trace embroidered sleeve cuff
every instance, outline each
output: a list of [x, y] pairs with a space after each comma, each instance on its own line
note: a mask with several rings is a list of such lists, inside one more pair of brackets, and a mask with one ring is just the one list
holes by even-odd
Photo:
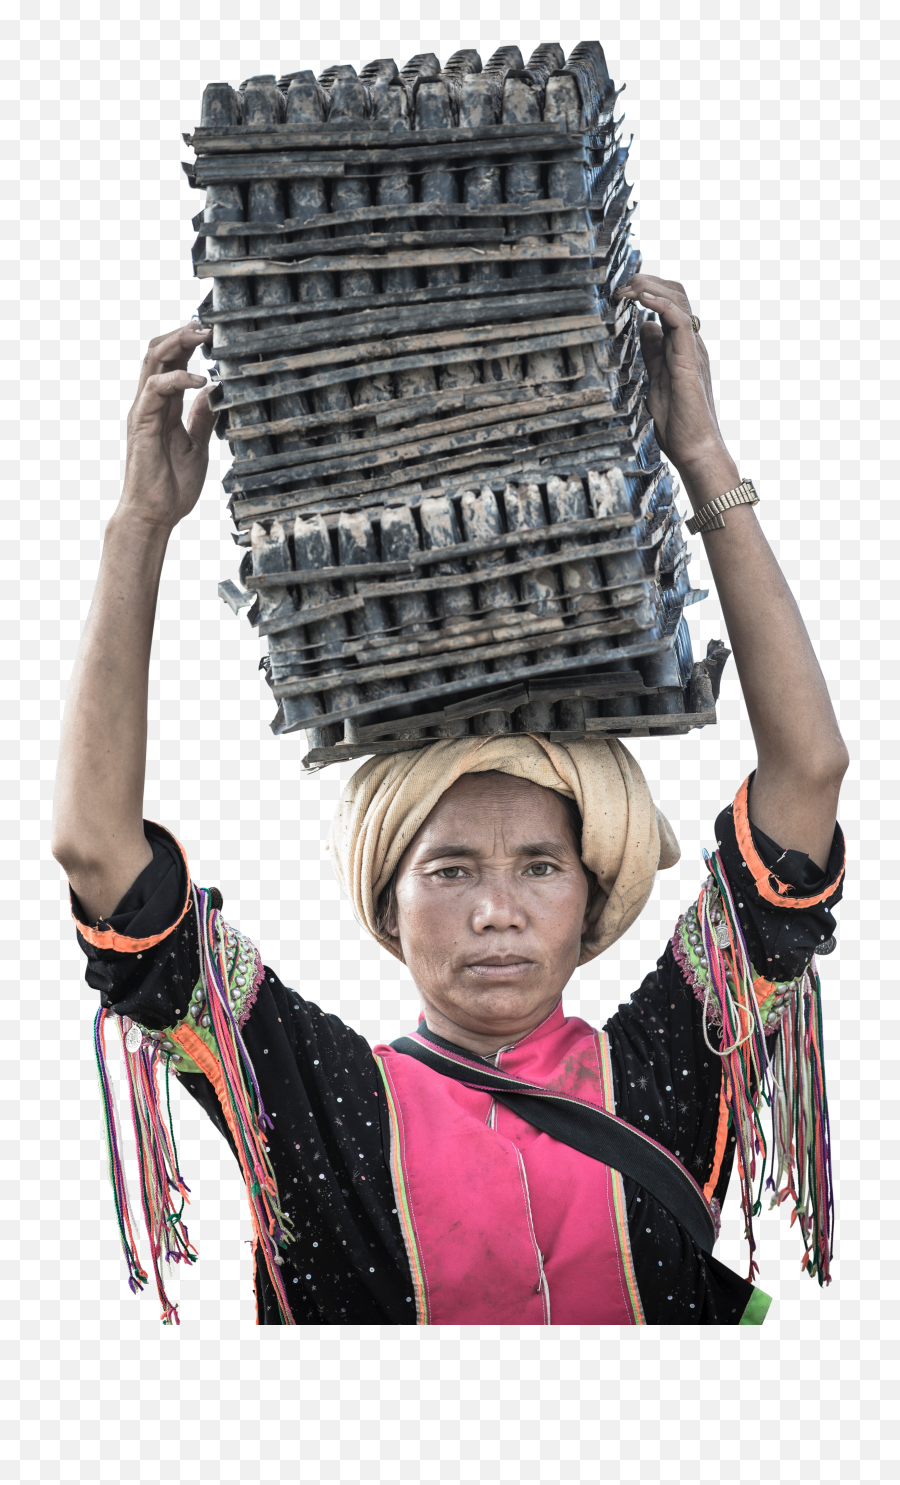
[[[148, 820], [144, 826], [146, 836], [154, 851], [154, 857], [125, 894], [108, 920], [88, 923], [78, 898], [70, 887], [70, 907], [81, 946], [97, 951], [131, 955], [143, 954], [171, 936], [191, 908], [192, 897], [190, 871], [182, 846], [170, 832]], [[178, 882], [175, 887], [170, 879], [177, 873]]]
[[733, 816], [735, 839], [743, 861], [752, 876], [758, 895], [765, 903], [783, 910], [806, 911], [835, 902], [839, 899], [845, 868], [846, 851], [840, 827], [836, 827], [834, 843], [822, 886], [814, 891], [809, 891], [784, 878], [789, 874], [783, 870], [779, 876], [779, 863], [793, 853], [786, 852], [772, 865], [766, 864], [754, 840], [748, 813], [748, 798], [751, 776], [744, 781], [734, 801]]

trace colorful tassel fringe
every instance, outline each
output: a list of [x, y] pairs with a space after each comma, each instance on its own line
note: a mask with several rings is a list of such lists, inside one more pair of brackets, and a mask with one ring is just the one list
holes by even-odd
[[229, 1118], [247, 1188], [255, 1230], [278, 1301], [283, 1324], [295, 1324], [280, 1271], [282, 1260], [278, 1250], [294, 1240], [291, 1221], [281, 1209], [275, 1174], [269, 1159], [265, 1131], [274, 1127], [265, 1111], [260, 1090], [229, 999], [229, 971], [222, 918], [204, 889], [195, 894], [201, 961], [201, 975], [210, 1021], [210, 1030], [230, 1104]]
[[811, 966], [805, 973], [802, 993], [794, 998], [781, 1024], [774, 1060], [773, 1130], [774, 1134], [772, 1172], [766, 1186], [773, 1190], [772, 1205], [779, 1205], [790, 1196], [793, 1200], [791, 1224], [798, 1220], [805, 1247], [803, 1267], [823, 1285], [831, 1282], [830, 1266], [834, 1236], [834, 1200], [829, 1119], [823, 1052], [821, 988], [818, 972]]
[[[765, 1030], [749, 958], [728, 881], [718, 854], [703, 853], [712, 878], [700, 892], [697, 913], [711, 980], [705, 1004], [704, 1033], [708, 1048], [722, 1058], [724, 1095], [734, 1131], [746, 1235], [750, 1249], [750, 1282], [758, 1270], [752, 1218], [760, 1212], [764, 1188], [772, 1190], [772, 1207], [793, 1197], [792, 1223], [799, 1221], [805, 1252], [802, 1266], [823, 1285], [829, 1283], [834, 1231], [834, 1212], [829, 1123], [822, 1044], [821, 988], [813, 965], [804, 974], [801, 991], [790, 998], [776, 1038], [773, 1063], [770, 1067]], [[766, 1180], [768, 1148], [760, 1116], [762, 1101], [772, 1109], [772, 1144], [770, 1174]], [[720, 1048], [708, 1039], [709, 999], [715, 999], [714, 1019], [720, 1022]]]
[[[168, 1054], [155, 1042], [145, 1040], [134, 1054], [125, 1047], [126, 1027], [119, 1019], [127, 1075], [141, 1190], [141, 1202], [164, 1324], [179, 1323], [178, 1310], [166, 1294], [159, 1262], [196, 1262], [197, 1253], [190, 1242], [182, 1212], [190, 1194], [179, 1170], [169, 1098]], [[148, 1278], [139, 1257], [132, 1213], [121, 1154], [115, 1101], [107, 1064], [105, 1031], [109, 1012], [102, 1008], [95, 1019], [95, 1051], [105, 1116], [110, 1176], [121, 1241], [127, 1265], [129, 1286], [135, 1294], [142, 1290]], [[160, 1061], [166, 1061], [166, 1118], [163, 1114], [159, 1096], [158, 1073]], [[180, 1197], [179, 1210], [174, 1207]]]
[[[282, 1260], [278, 1250], [294, 1240], [290, 1220], [282, 1213], [274, 1172], [269, 1158], [265, 1130], [274, 1128], [263, 1106], [261, 1093], [231, 1004], [225, 934], [221, 918], [208, 892], [201, 891], [194, 897], [200, 947], [201, 979], [210, 1025], [217, 1091], [234, 1138], [247, 1187], [256, 1237], [277, 1295], [283, 1324], [294, 1324], [280, 1268]], [[183, 1033], [179, 1028], [171, 1033], [172, 1040], [145, 1037], [133, 1053], [125, 1041], [131, 1024], [118, 1017], [127, 1074], [145, 1228], [149, 1239], [153, 1269], [165, 1324], [180, 1323], [177, 1308], [166, 1294], [159, 1263], [197, 1260], [182, 1216], [190, 1192], [180, 1173], [172, 1123], [169, 1090], [169, 1064]], [[101, 1008], [94, 1022], [95, 1052], [105, 1116], [110, 1179], [130, 1290], [139, 1293], [149, 1279], [139, 1257], [133, 1216], [122, 1158], [116, 1105], [107, 1062], [106, 1027], [110, 1012]], [[165, 1067], [165, 1117], [161, 1105], [158, 1077], [161, 1061]]]

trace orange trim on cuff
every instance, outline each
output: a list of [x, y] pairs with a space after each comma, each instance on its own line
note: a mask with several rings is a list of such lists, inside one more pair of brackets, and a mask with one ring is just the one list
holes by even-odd
[[748, 814], [749, 776], [741, 786], [735, 798], [733, 807], [736, 839], [743, 858], [752, 875], [760, 896], [770, 904], [784, 908], [797, 909], [811, 908], [823, 902], [833, 894], [843, 877], [846, 861], [846, 846], [843, 860], [837, 876], [820, 893], [804, 898], [786, 897], [793, 889], [778, 879], [773, 870], [767, 867], [759, 855], [753, 842]]
[[[70, 891], [70, 907], [71, 915], [82, 938], [94, 947], [103, 950], [112, 950], [123, 953], [142, 953], [156, 946], [172, 933], [184, 919], [192, 904], [192, 890], [190, 870], [184, 850], [179, 841], [170, 832], [166, 831], [178, 848], [184, 863], [187, 879], [187, 888], [185, 904], [177, 919], [168, 927], [160, 933], [139, 939], [120, 934], [111, 928], [105, 930], [82, 924], [76, 917], [71, 905], [71, 888]], [[165, 827], [156, 827], [165, 831]]]

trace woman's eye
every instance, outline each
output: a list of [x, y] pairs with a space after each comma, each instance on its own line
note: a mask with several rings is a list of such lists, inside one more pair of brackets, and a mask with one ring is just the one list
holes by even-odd
[[554, 871], [554, 867], [550, 863], [544, 862], [538, 862], [531, 865], [527, 870], [536, 876], [541, 877], [545, 877], [550, 875]]
[[462, 868], [457, 866], [450, 867], [439, 869], [436, 875], [448, 880], [457, 880], [464, 874]]

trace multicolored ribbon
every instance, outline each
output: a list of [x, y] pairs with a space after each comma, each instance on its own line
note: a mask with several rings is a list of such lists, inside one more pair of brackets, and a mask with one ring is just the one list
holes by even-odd
[[[159, 1262], [196, 1262], [197, 1254], [190, 1241], [182, 1215], [190, 1194], [179, 1168], [169, 1097], [169, 1055], [155, 1040], [144, 1038], [133, 1052], [125, 1044], [131, 1028], [118, 1018], [128, 1083], [141, 1191], [141, 1203], [164, 1324], [179, 1323], [178, 1310], [165, 1291]], [[142, 1290], [148, 1277], [139, 1257], [120, 1144], [115, 1098], [109, 1074], [105, 1033], [109, 1010], [100, 1008], [94, 1022], [94, 1044], [106, 1126], [110, 1178], [122, 1246], [127, 1265], [129, 1286], [135, 1294]], [[166, 1116], [160, 1104], [158, 1076], [160, 1061], [165, 1063], [166, 1091]]]
[[202, 888], [195, 896], [201, 963], [201, 976], [210, 1022], [210, 1031], [230, 1105], [230, 1124], [237, 1143], [237, 1152], [246, 1183], [255, 1230], [278, 1301], [283, 1324], [295, 1324], [280, 1271], [282, 1259], [278, 1250], [294, 1240], [291, 1220], [282, 1212], [275, 1175], [269, 1156], [264, 1129], [273, 1130], [273, 1124], [265, 1110], [259, 1086], [230, 1001], [225, 933], [220, 912], [212, 903], [210, 894]]
[[823, 1285], [831, 1282], [830, 1266], [834, 1239], [834, 1198], [829, 1117], [823, 1051], [821, 988], [819, 977], [813, 963], [804, 975], [802, 992], [793, 998], [781, 1025], [775, 1048], [773, 1114], [774, 1143], [771, 1174], [766, 1186], [773, 1190], [772, 1206], [793, 1198], [791, 1225], [798, 1221], [805, 1246], [803, 1267]]
[[[704, 1011], [704, 1034], [708, 1048], [722, 1059], [723, 1091], [735, 1135], [745, 1231], [750, 1248], [750, 1282], [757, 1271], [753, 1217], [760, 1212], [764, 1188], [772, 1190], [772, 1207], [793, 1197], [792, 1222], [799, 1221], [805, 1249], [803, 1268], [821, 1284], [829, 1283], [834, 1230], [834, 1211], [829, 1122], [823, 1052], [820, 982], [813, 963], [804, 974], [800, 990], [789, 998], [771, 1049], [767, 1045], [758, 989], [728, 881], [719, 853], [703, 852], [711, 877], [700, 892], [697, 913], [709, 974]], [[765, 1178], [769, 1151], [760, 1116], [763, 1102], [772, 1109], [771, 1167]], [[720, 1028], [720, 1047], [710, 1041], [708, 1026], [711, 999]]]
[[[192, 1034], [197, 1047], [214, 1057], [208, 1066], [234, 1139], [247, 1188], [255, 1231], [277, 1297], [283, 1324], [295, 1324], [281, 1274], [281, 1249], [294, 1239], [291, 1222], [282, 1211], [265, 1132], [272, 1127], [231, 1000], [242, 994], [230, 984], [235, 965], [228, 965], [225, 926], [210, 893], [202, 890], [194, 896], [200, 954], [201, 978], [209, 1027], [201, 1048], [198, 1030]], [[183, 1022], [169, 1034], [147, 1035], [125, 1017], [119, 1017], [141, 1191], [141, 1203], [164, 1324], [179, 1323], [178, 1309], [166, 1293], [159, 1264], [197, 1260], [182, 1216], [190, 1193], [180, 1171], [172, 1123], [169, 1083], [171, 1059], [179, 1057], [178, 1040], [189, 1039]], [[140, 1259], [121, 1148], [118, 1117], [107, 1057], [106, 1027], [110, 1012], [102, 1008], [95, 1019], [94, 1044], [105, 1118], [110, 1179], [130, 1290], [139, 1293], [149, 1277]], [[159, 1090], [160, 1063], [165, 1067], [165, 1113]]]

